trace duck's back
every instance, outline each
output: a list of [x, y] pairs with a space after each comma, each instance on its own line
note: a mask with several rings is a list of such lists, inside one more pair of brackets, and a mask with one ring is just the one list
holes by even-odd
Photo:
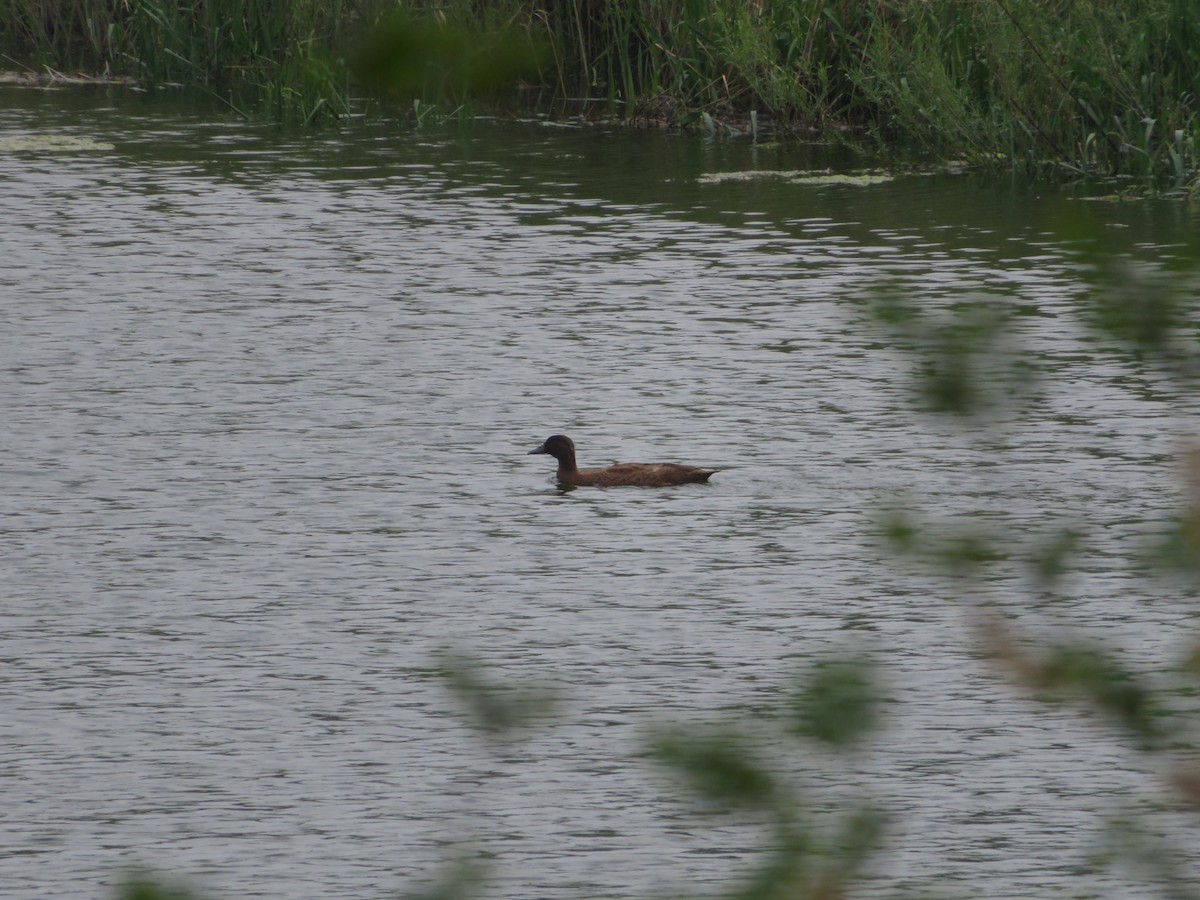
[[670, 463], [622, 463], [603, 468], [578, 469], [572, 472], [560, 474], [560, 480], [583, 486], [666, 486], [705, 482], [717, 471], [692, 466]]

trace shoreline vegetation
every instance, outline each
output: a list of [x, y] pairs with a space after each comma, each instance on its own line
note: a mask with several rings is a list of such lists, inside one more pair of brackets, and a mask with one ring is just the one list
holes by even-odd
[[475, 109], [511, 106], [566, 109], [578, 97], [609, 121], [733, 133], [720, 123], [742, 123], [804, 139], [913, 150], [932, 158], [1022, 169], [1044, 175], [1143, 178], [1180, 190], [1197, 188], [1200, 97], [1200, 8], [1194, 0], [1099, 0], [1086, 4], [1033, 0], [881, 0], [868, 4], [834, 0], [303, 0], [120, 0], [0, 0], [0, 63], [8, 83], [136, 83], [149, 87], [167, 84], [205, 88], [245, 114], [312, 124], [397, 108], [410, 117], [471, 115]]
[[79, 73], [64, 73], [48, 68], [40, 72], [24, 71], [0, 71], [0, 85], [50, 86], [59, 85], [88, 85], [133, 86], [137, 84], [137, 80], [130, 76], [90, 75]]

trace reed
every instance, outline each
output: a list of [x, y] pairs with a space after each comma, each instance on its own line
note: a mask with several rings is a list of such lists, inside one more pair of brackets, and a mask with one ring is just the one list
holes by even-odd
[[825, 136], [868, 135], [886, 143], [915, 145], [938, 155], [1007, 162], [1041, 171], [1169, 176], [1181, 184], [1196, 175], [1198, 99], [1193, 87], [1200, 82], [1200, 12], [1192, 0], [1101, 0], [1086, 4], [1029, 0], [877, 0], [869, 5], [840, 0], [589, 0], [547, 0], [530, 4], [507, 0], [512, 9], [534, 7], [557, 50], [557, 81], [569, 90], [605, 95], [622, 114], [679, 124], [759, 113], [792, 130]]
[[338, 115], [348, 108], [347, 82], [337, 61], [368, 8], [361, 0], [283, 2], [279, 0], [203, 0], [197, 3], [157, 0], [0, 0], [0, 51], [8, 60], [28, 67], [133, 76], [149, 84], [181, 84], [206, 89], [223, 97], [255, 91], [259, 107], [280, 118], [313, 120], [325, 112]]
[[[1166, 177], [1182, 187], [1196, 182], [1200, 111], [1200, 11], [1195, 0], [938, 0], [552, 0], [201, 0], [0, 0], [0, 53], [30, 65], [131, 75], [152, 83], [179, 82], [226, 93], [238, 85], [257, 87], [271, 115], [308, 121], [345, 113], [362, 82], [361, 49], [401, 19], [411, 26], [397, 47], [417, 36], [427, 67], [403, 84], [404, 110], [417, 98], [425, 107], [466, 108], [470, 97], [518, 79], [543, 85], [563, 97], [592, 99], [619, 118], [680, 126], [755, 122], [804, 134], [917, 147], [939, 156], [1008, 163], [1044, 172]], [[466, 74], [455, 53], [477, 73]]]

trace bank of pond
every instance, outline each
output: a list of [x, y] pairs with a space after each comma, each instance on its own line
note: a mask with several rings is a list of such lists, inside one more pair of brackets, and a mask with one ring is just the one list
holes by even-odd
[[482, 109], [538, 109], [552, 117], [576, 116], [757, 138], [761, 132], [882, 149], [915, 150], [935, 159], [1023, 169], [1047, 176], [1141, 177], [1185, 194], [1196, 186], [1197, 98], [1193, 86], [1200, 81], [1200, 18], [1184, 0], [1107, 0], [1086, 4], [1047, 4], [1025, 0], [896, 0], [871, 4], [767, 0], [456, 0], [396, 2], [345, 0], [322, 4], [295, 4], [279, 0], [180, 4], [151, 0], [98, 7], [83, 0], [0, 0], [0, 53], [25, 67], [9, 77], [62, 80], [74, 72], [154, 86], [183, 85], [205, 89], [242, 115], [315, 125], [385, 112], [415, 119], [470, 117]]

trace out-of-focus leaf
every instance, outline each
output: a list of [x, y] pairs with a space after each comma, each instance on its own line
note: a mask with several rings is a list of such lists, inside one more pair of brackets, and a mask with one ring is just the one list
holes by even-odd
[[675, 729], [658, 734], [652, 742], [651, 749], [659, 760], [683, 776], [693, 791], [703, 800], [723, 807], [770, 808], [781, 800], [781, 787], [758, 760], [745, 739], [728, 730], [703, 732], [693, 729]]
[[1186, 313], [1178, 290], [1159, 273], [1125, 264], [1115, 271], [1113, 288], [1100, 291], [1091, 300], [1088, 317], [1093, 326], [1121, 342], [1141, 352], [1160, 355], [1170, 353], [1173, 333], [1186, 325]]
[[503, 684], [488, 678], [481, 665], [475, 660], [463, 654], [443, 653], [440, 661], [439, 674], [470, 717], [474, 725], [484, 732], [494, 736], [510, 736], [536, 719], [552, 715], [557, 700], [549, 689], [538, 686]]
[[511, 30], [482, 30], [414, 16], [401, 10], [384, 17], [369, 33], [351, 66], [356, 76], [367, 87], [380, 93], [409, 96], [427, 93], [452, 95], [458, 98], [483, 95], [509, 90], [516, 81], [535, 77], [545, 54], [543, 48], [526, 34]]
[[452, 865], [434, 884], [415, 892], [408, 892], [403, 895], [404, 900], [469, 900], [480, 895], [486, 873], [484, 869], [475, 863], [464, 861]]
[[1159, 714], [1151, 691], [1109, 653], [1098, 647], [1086, 645], [1064, 645], [1052, 648], [1039, 668], [1037, 678], [1040, 687], [1053, 689], [1078, 691], [1086, 696], [1100, 709], [1143, 741], [1156, 742], [1163, 737], [1163, 720]]
[[1000, 561], [1007, 558], [1007, 554], [997, 546], [997, 541], [988, 534], [976, 532], [970, 532], [946, 538], [939, 546], [938, 556], [948, 569], [958, 572], [974, 569], [986, 563]]
[[797, 833], [777, 836], [777, 844], [770, 852], [764, 853], [758, 866], [751, 871], [749, 879], [738, 889], [728, 895], [729, 900], [790, 900], [794, 898], [828, 896], [813, 891], [811, 864], [812, 845], [805, 835]]
[[898, 331], [917, 321], [919, 315], [914, 305], [907, 298], [903, 298], [893, 291], [888, 291], [881, 294], [875, 302], [872, 311], [874, 318]]
[[1150, 548], [1148, 564], [1152, 570], [1165, 569], [1193, 575], [1200, 570], [1200, 522], [1194, 514], [1190, 513], [1171, 522], [1166, 531]]
[[909, 511], [897, 508], [884, 510], [877, 523], [878, 534], [894, 552], [905, 555], [917, 553], [920, 546], [921, 529], [913, 520]]
[[793, 704], [793, 729], [799, 733], [837, 747], [844, 747], [863, 740], [877, 725], [879, 699], [873, 682], [870, 664], [861, 660], [837, 660], [818, 664], [805, 684], [798, 693]]
[[141, 872], [127, 878], [116, 892], [116, 900], [200, 900], [200, 895], [179, 885], [169, 885], [149, 873]]
[[881, 847], [883, 841], [886, 818], [882, 812], [874, 807], [864, 806], [852, 812], [845, 821], [840, 840], [835, 844], [842, 860], [843, 880], [848, 881], [853, 878], [867, 861], [872, 853]]
[[938, 317], [924, 313], [911, 300], [886, 292], [872, 309], [873, 317], [890, 330], [897, 347], [914, 355], [913, 384], [921, 408], [929, 412], [968, 416], [996, 412], [1005, 407], [1030, 400], [1035, 396], [1036, 371], [1028, 359], [1014, 352], [1010, 344], [1011, 321], [1015, 316], [1012, 306], [1000, 298], [974, 300], [960, 304], [952, 311]]
[[1078, 550], [1081, 540], [1081, 533], [1073, 528], [1067, 528], [1041, 541], [1034, 551], [1030, 561], [1035, 575], [1042, 586], [1048, 588], [1058, 581], [1066, 570], [1067, 560]]
[[935, 566], [948, 573], [963, 576], [972, 574], [985, 564], [1007, 559], [1009, 555], [1002, 535], [993, 534], [973, 524], [965, 526], [956, 521], [934, 522], [919, 520], [907, 509], [893, 507], [882, 510], [876, 520], [876, 536], [892, 552]]

